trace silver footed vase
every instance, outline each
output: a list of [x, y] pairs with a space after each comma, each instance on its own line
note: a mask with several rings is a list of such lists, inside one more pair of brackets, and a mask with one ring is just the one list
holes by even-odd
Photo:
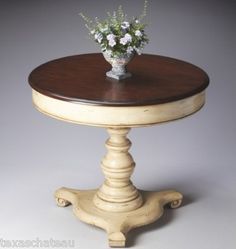
[[130, 72], [127, 72], [126, 67], [126, 66], [131, 60], [134, 56], [135, 53], [126, 53], [118, 56], [112, 57], [111, 54], [106, 51], [104, 51], [103, 54], [104, 57], [107, 62], [111, 64], [112, 68], [110, 71], [106, 72], [106, 76], [112, 78], [119, 80], [121, 80], [132, 76]]

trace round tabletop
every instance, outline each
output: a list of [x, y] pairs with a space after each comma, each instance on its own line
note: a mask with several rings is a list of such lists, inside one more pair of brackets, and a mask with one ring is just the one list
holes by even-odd
[[104, 126], [127, 126], [131, 127], [148, 125], [180, 118], [192, 114], [198, 110], [203, 106], [205, 99], [204, 91], [209, 83], [209, 79], [206, 73], [201, 69], [193, 64], [172, 58], [162, 56], [145, 54], [136, 57], [128, 64], [127, 69], [133, 76], [120, 81], [106, 77], [106, 71], [110, 70], [110, 66], [105, 60], [102, 54], [82, 54], [56, 59], [41, 65], [32, 71], [29, 77], [29, 82], [33, 90], [33, 101], [36, 107], [42, 112], [52, 116], [66, 121], [91, 125]]
[[111, 106], [133, 106], [165, 103], [182, 99], [196, 94], [202, 91], [207, 87], [209, 80], [207, 74], [199, 68], [189, 63], [176, 59], [155, 55], [146, 55], [136, 56], [128, 65], [128, 71], [132, 73], [132, 77], [119, 81], [106, 77], [106, 73], [111, 67], [105, 60], [101, 54], [84, 54], [61, 58], [46, 63], [33, 70], [29, 77], [29, 82], [32, 88], [41, 93], [50, 97], [67, 101], [86, 103]]

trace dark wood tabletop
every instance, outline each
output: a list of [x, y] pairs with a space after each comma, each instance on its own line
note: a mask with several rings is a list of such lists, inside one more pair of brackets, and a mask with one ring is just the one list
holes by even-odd
[[105, 61], [102, 54], [81, 54], [53, 60], [41, 65], [32, 71], [29, 77], [29, 82], [32, 88], [45, 95], [54, 98], [66, 101], [109, 106], [135, 106], [166, 103], [186, 98], [201, 92], [209, 85], [209, 79], [206, 73], [198, 67], [192, 64], [179, 60], [162, 56], [145, 54], [135, 57], [127, 66], [128, 71], [132, 73], [132, 77], [120, 81], [106, 77], [106, 71], [110, 70], [111, 66]]

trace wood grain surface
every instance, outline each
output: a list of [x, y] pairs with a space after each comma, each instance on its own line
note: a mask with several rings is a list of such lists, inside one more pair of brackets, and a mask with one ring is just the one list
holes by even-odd
[[128, 65], [128, 71], [132, 73], [132, 77], [119, 81], [106, 77], [105, 72], [110, 70], [110, 66], [104, 59], [102, 54], [82, 54], [56, 59], [41, 65], [32, 71], [29, 77], [29, 82], [32, 88], [41, 93], [47, 96], [58, 99], [71, 102], [87, 103], [96, 105], [113, 106], [137, 106], [166, 103], [186, 98], [201, 92], [209, 85], [209, 79], [206, 73], [198, 67], [192, 64], [172, 58], [162, 56], [145, 54], [135, 57]]

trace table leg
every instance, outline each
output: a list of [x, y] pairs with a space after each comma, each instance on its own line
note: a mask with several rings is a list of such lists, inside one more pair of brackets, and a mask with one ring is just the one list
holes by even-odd
[[130, 180], [131, 175], [134, 169], [135, 164], [132, 157], [128, 151], [131, 146], [130, 140], [126, 137], [130, 129], [129, 128], [111, 129], [107, 129], [110, 137], [106, 142], [106, 146], [108, 151], [106, 156], [103, 159], [101, 165], [103, 172], [105, 176], [105, 180], [103, 184], [96, 194], [94, 198], [94, 202], [97, 207], [103, 210], [114, 212], [118, 212], [131, 211], [137, 209], [143, 204], [142, 197]]
[[108, 233], [109, 245], [113, 247], [125, 247], [126, 235], [131, 229], [151, 223], [158, 219], [163, 213], [163, 208], [167, 203], [172, 208], [176, 208], [180, 206], [182, 201], [182, 195], [178, 192], [171, 190], [158, 192], [152, 191], [142, 191], [137, 190], [130, 180], [135, 164], [132, 157], [128, 151], [131, 145], [130, 140], [126, 137], [130, 129], [128, 128], [108, 128], [108, 132], [110, 136], [106, 143], [106, 146], [108, 151], [101, 164], [103, 172], [105, 176], [105, 180], [102, 186], [97, 190], [78, 190], [63, 188], [56, 191], [55, 195], [58, 206], [66, 206], [72, 204], [74, 212], [80, 220], [85, 222], [105, 229]]

